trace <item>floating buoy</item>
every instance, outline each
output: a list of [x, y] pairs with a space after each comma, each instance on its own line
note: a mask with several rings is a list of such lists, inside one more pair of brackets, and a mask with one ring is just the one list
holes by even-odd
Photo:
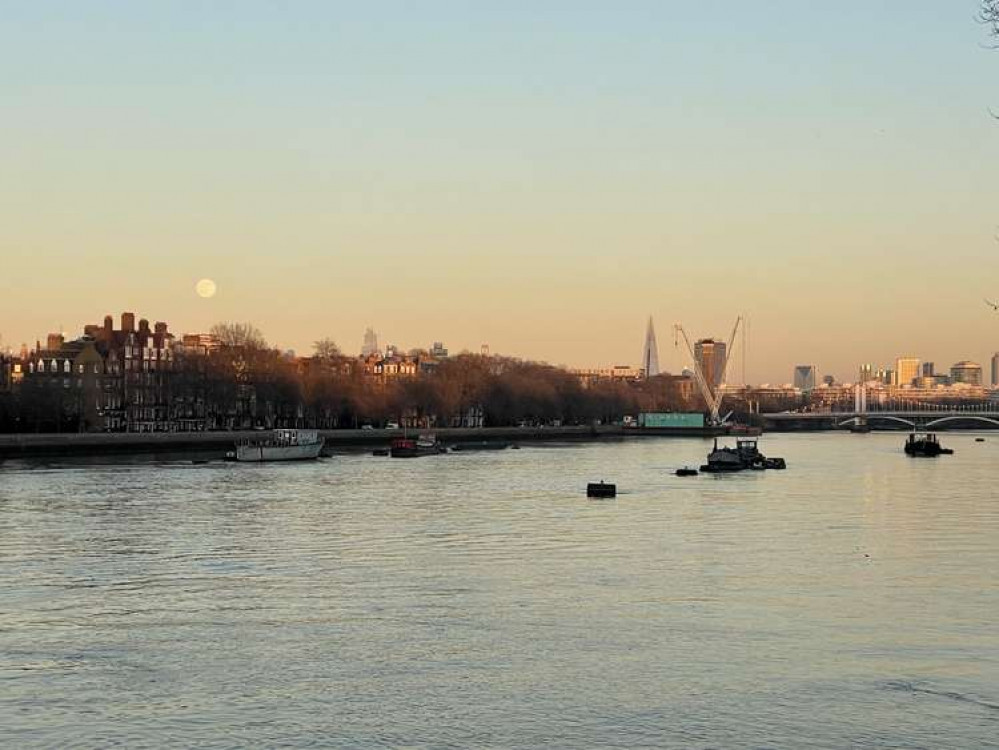
[[587, 496], [592, 497], [601, 498], [616, 497], [616, 485], [602, 482], [596, 483], [589, 483], [587, 486]]

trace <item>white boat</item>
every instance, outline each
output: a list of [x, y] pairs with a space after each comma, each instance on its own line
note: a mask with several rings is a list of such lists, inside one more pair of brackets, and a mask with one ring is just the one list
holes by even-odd
[[278, 429], [265, 436], [236, 442], [235, 460], [243, 462], [283, 461], [317, 459], [324, 444], [324, 439], [314, 430]]

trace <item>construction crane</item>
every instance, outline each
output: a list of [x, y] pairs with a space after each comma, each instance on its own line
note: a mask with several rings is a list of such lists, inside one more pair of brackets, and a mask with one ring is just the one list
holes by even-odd
[[[721, 425], [726, 421], [729, 415], [722, 418], [720, 412], [723, 394], [717, 393], [707, 381], [700, 362], [696, 356], [694, 348], [682, 324], [676, 323], [674, 327], [674, 344], [678, 347], [680, 336], [685, 343], [693, 363], [695, 379], [710, 413], [709, 421], [712, 426]], [[742, 319], [740, 315], [735, 321], [718, 378], [719, 383], [724, 382], [726, 370], [731, 357], [735, 340]]]

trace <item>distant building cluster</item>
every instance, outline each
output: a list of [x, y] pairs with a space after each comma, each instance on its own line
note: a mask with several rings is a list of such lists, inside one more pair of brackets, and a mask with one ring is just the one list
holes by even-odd
[[[903, 389], [911, 388], [924, 390], [961, 385], [977, 387], [999, 387], [999, 371], [993, 373], [993, 377], [990, 383], [986, 383], [983, 378], [983, 369], [980, 364], [966, 360], [958, 362], [951, 366], [948, 373], [937, 373], [934, 362], [921, 360], [915, 357], [900, 357], [895, 360], [894, 368], [876, 368], [870, 364], [860, 366], [858, 383], [892, 386]], [[993, 357], [994, 370], [999, 369], [995, 365], [999, 363], [998, 354]]]
[[[17, 418], [36, 431], [107, 431], [140, 432], [189, 431], [251, 427], [257, 420], [247, 415], [259, 414], [262, 385], [240, 374], [249, 364], [230, 357], [221, 362], [222, 341], [210, 333], [174, 335], [165, 322], [150, 322], [125, 311], [117, 324], [109, 314], [101, 324], [86, 325], [81, 336], [71, 339], [57, 332], [16, 354], [0, 353], [0, 393], [16, 393], [22, 410]], [[430, 349], [403, 353], [393, 346], [379, 350], [377, 334], [368, 328], [360, 357], [338, 357], [336, 363], [321, 363], [343, 375], [354, 375], [376, 382], [431, 373], [449, 354], [442, 342], [435, 342]], [[315, 358], [297, 358], [290, 352], [280, 356], [303, 374], [316, 366]]]
[[979, 401], [999, 395], [994, 389], [999, 388], [999, 352], [991, 360], [991, 378], [987, 384], [984, 379], [982, 365], [966, 360], [953, 364], [946, 373], [938, 373], [934, 362], [910, 356], [897, 357], [892, 367], [878, 367], [872, 364], [860, 365], [856, 383], [837, 384], [831, 376], [826, 376], [818, 383], [816, 365], [804, 364], [795, 366], [791, 383], [786, 386], [756, 390], [769, 390], [771, 395], [790, 403], [796, 401], [820, 409], [851, 402], [854, 398], [857, 385], [863, 385], [866, 391], [865, 398], [872, 405], [903, 401], [930, 405]]

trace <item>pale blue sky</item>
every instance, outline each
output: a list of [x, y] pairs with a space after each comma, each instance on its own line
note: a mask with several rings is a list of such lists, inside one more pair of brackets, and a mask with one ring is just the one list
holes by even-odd
[[[127, 308], [181, 330], [203, 330], [219, 319], [253, 320], [275, 343], [305, 351], [313, 339], [328, 335], [356, 350], [365, 325], [406, 347], [442, 339], [456, 350], [489, 342], [493, 350], [579, 366], [638, 361], [647, 314], [655, 315], [666, 367], [680, 368], [667, 328], [681, 319], [694, 334], [723, 335], [739, 311], [754, 318], [751, 380], [786, 381], [798, 361], [850, 378], [857, 363], [911, 354], [946, 364], [999, 350], [999, 317], [990, 317], [980, 298], [998, 294], [999, 126], [987, 113], [999, 104], [999, 51], [987, 51], [974, 0], [852, 2], [442, 2], [0, 3], [0, 258], [0, 337], [11, 346]], [[220, 294], [210, 302], [194, 298], [193, 283], [204, 275], [218, 281]]]

